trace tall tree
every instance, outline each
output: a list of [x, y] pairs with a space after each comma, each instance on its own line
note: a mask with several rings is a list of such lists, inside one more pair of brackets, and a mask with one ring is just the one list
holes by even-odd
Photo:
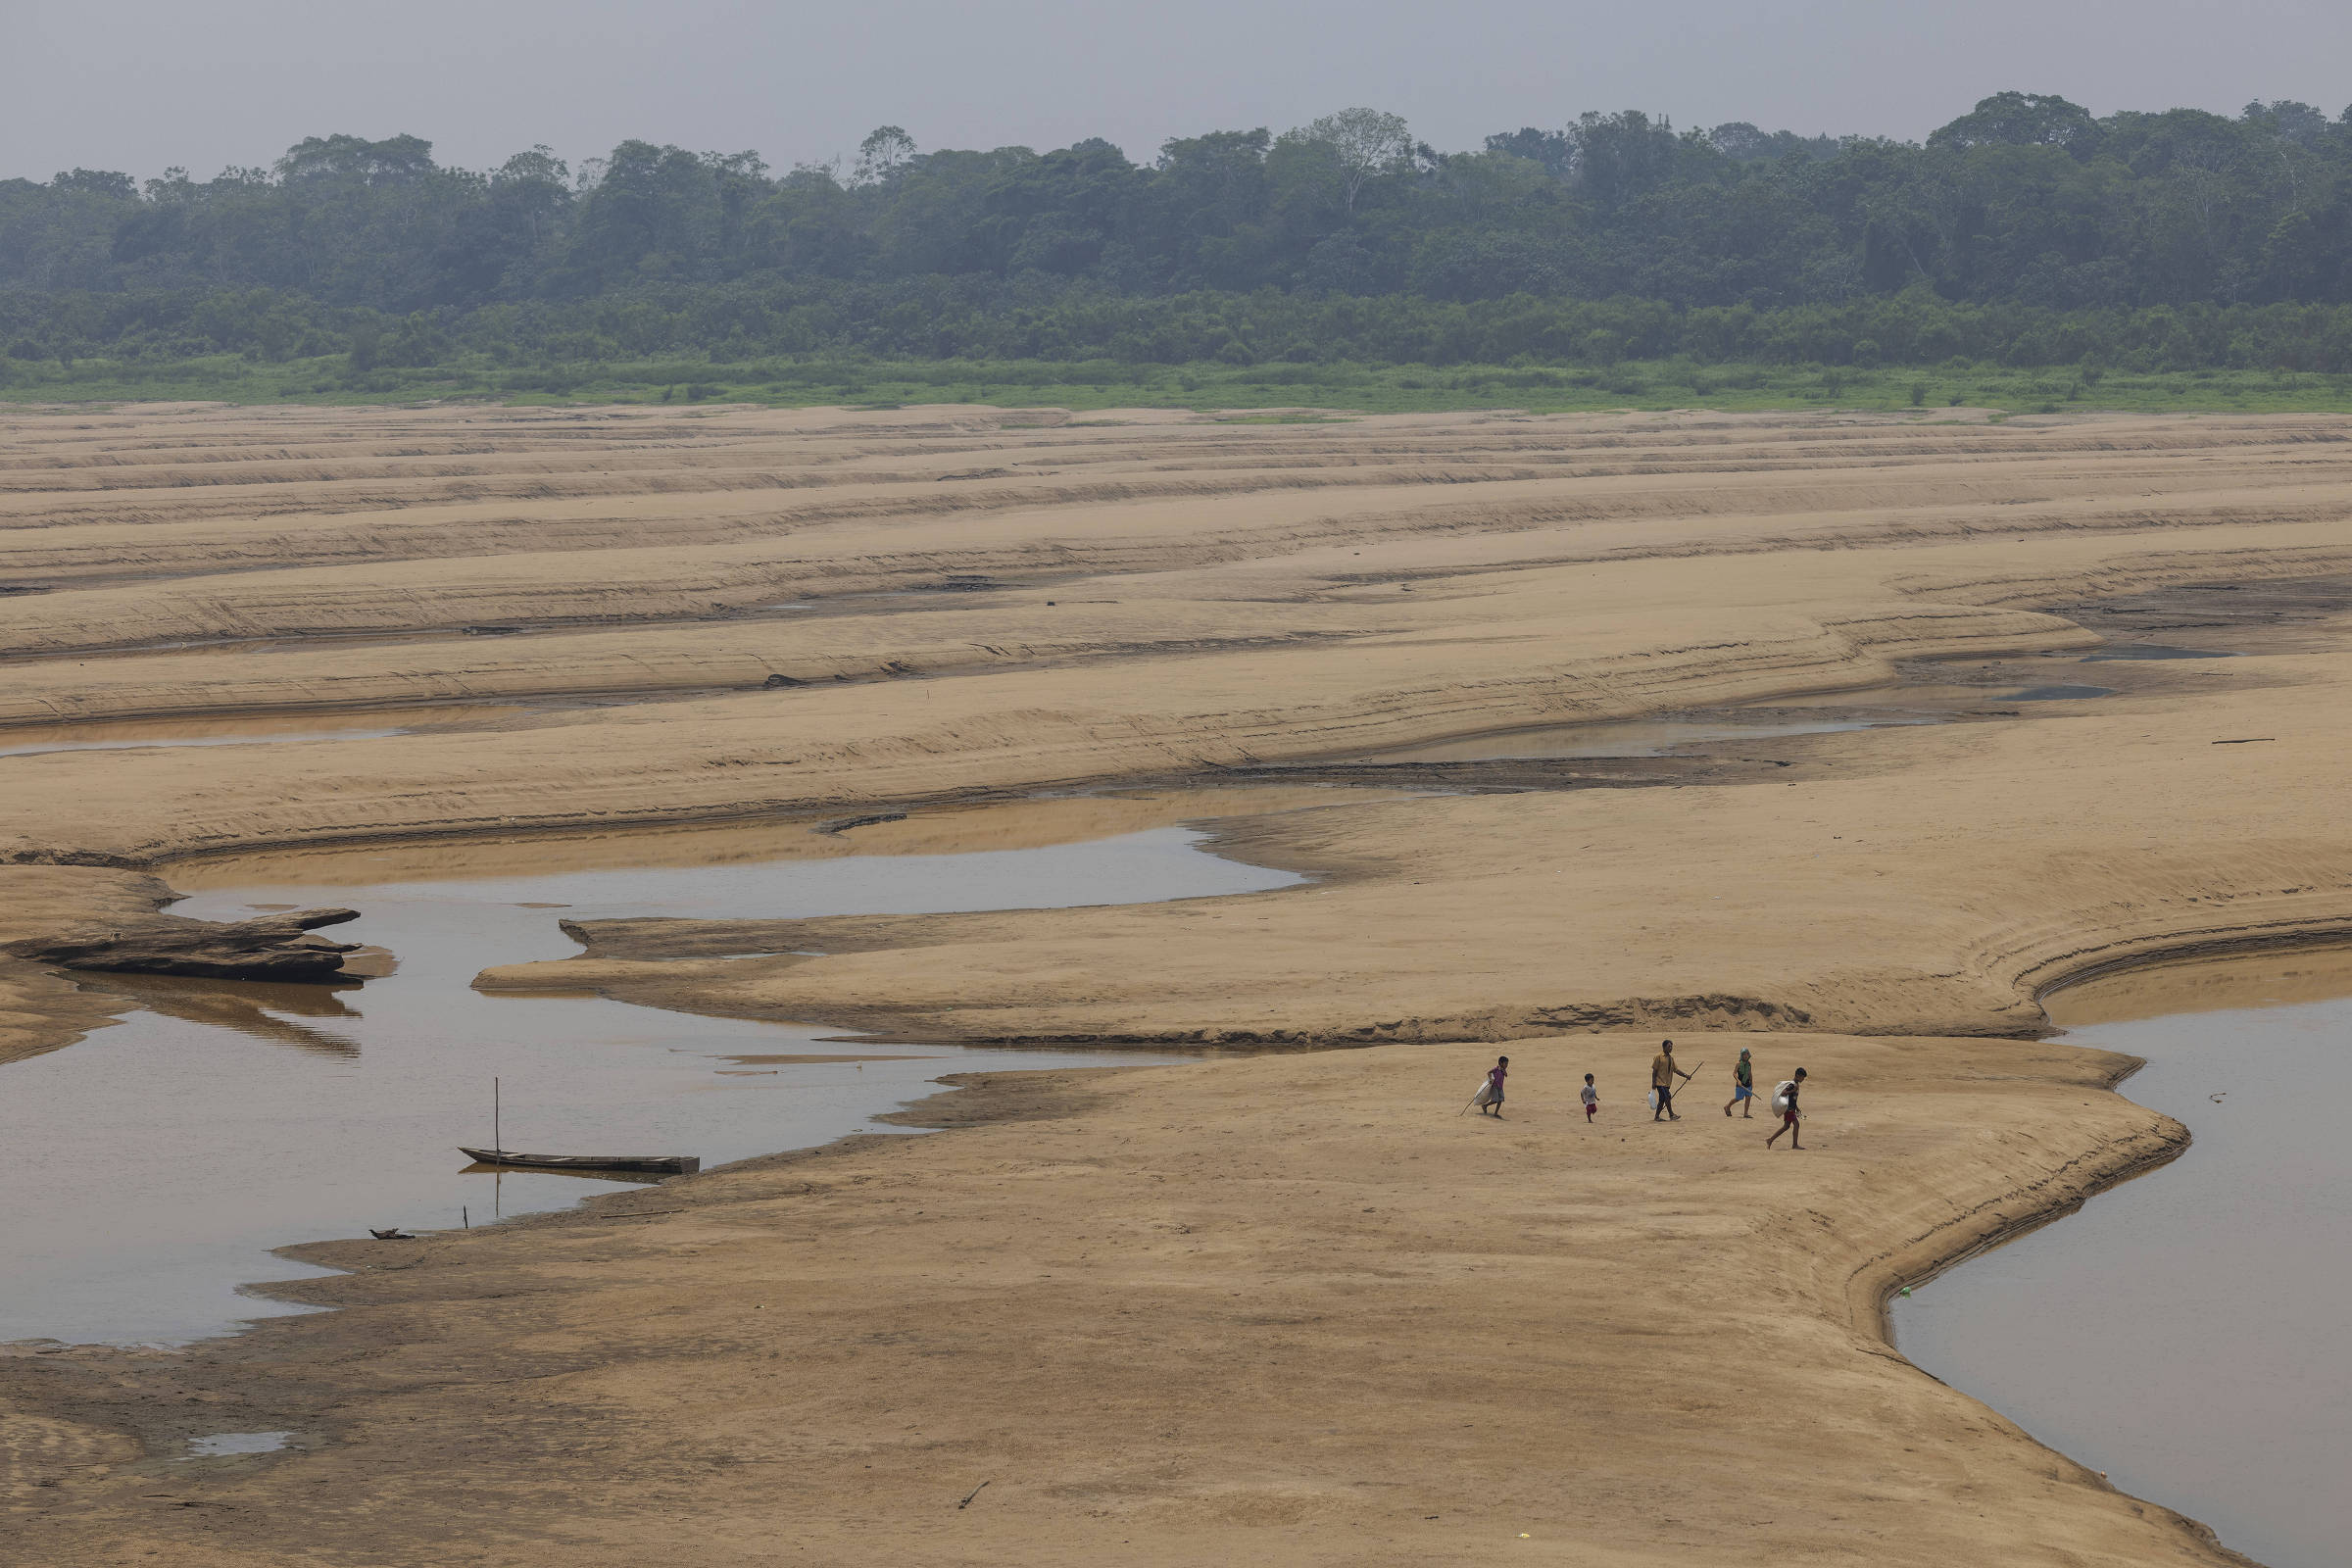
[[1402, 171], [1412, 158], [1413, 143], [1405, 121], [1399, 116], [1357, 106], [1319, 118], [1295, 133], [1299, 139], [1328, 147], [1336, 165], [1345, 209], [1351, 218], [1364, 188], [1376, 176]]
[[860, 185], [882, 184], [890, 181], [917, 155], [915, 140], [903, 128], [892, 123], [873, 129], [860, 143], [852, 182]]

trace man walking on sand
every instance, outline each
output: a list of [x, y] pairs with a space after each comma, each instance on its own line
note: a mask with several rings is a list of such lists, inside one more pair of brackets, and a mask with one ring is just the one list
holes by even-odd
[[1734, 1105], [1740, 1105], [1742, 1119], [1752, 1119], [1751, 1113], [1753, 1087], [1751, 1054], [1749, 1050], [1742, 1049], [1735, 1067], [1733, 1099], [1723, 1108], [1728, 1118]]
[[1785, 1131], [1791, 1136], [1791, 1150], [1800, 1150], [1798, 1096], [1807, 1074], [1803, 1067], [1795, 1069], [1794, 1078], [1787, 1084], [1776, 1098], [1776, 1102], [1784, 1107], [1784, 1125], [1767, 1139], [1769, 1149]]
[[1678, 1068], [1673, 1058], [1673, 1041], [1665, 1040], [1661, 1045], [1659, 1054], [1653, 1059], [1652, 1070], [1653, 1089], [1656, 1096], [1656, 1105], [1653, 1111], [1653, 1122], [1662, 1119], [1680, 1120], [1679, 1113], [1672, 1112], [1671, 1103], [1677, 1074], [1687, 1080], [1692, 1075]]

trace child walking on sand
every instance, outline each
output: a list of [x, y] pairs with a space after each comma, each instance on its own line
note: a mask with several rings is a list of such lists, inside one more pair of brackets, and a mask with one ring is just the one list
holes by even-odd
[[1480, 1095], [1480, 1102], [1485, 1113], [1500, 1118], [1500, 1107], [1504, 1098], [1504, 1082], [1506, 1078], [1509, 1058], [1500, 1055], [1495, 1066], [1488, 1072], [1486, 1085]]
[[1806, 1069], [1800, 1067], [1795, 1070], [1793, 1079], [1784, 1084], [1775, 1098], [1775, 1106], [1783, 1109], [1784, 1125], [1767, 1139], [1767, 1147], [1772, 1147], [1784, 1131], [1791, 1136], [1791, 1150], [1801, 1149], [1799, 1126], [1800, 1116], [1798, 1105], [1799, 1092], [1807, 1075]]
[[1589, 1125], [1592, 1122], [1597, 1106], [1597, 1098], [1593, 1074], [1589, 1072], [1584, 1077], [1584, 1084], [1580, 1094]]
[[1734, 1105], [1740, 1105], [1742, 1119], [1752, 1119], [1750, 1108], [1753, 1096], [1753, 1072], [1750, 1050], [1742, 1049], [1735, 1068], [1733, 1098], [1723, 1108], [1728, 1118]]

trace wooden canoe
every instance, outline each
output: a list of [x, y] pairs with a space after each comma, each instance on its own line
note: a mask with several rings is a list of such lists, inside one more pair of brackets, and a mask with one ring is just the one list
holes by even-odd
[[701, 1162], [699, 1156], [671, 1155], [588, 1155], [524, 1153], [461, 1147], [461, 1152], [479, 1163], [513, 1168], [563, 1171], [609, 1171], [682, 1175], [699, 1173]]

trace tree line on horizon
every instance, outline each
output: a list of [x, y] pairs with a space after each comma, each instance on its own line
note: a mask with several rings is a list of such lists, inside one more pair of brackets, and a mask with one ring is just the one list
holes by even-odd
[[1437, 152], [1395, 115], [1352, 108], [1289, 131], [1222, 130], [1167, 140], [1148, 164], [1098, 138], [1057, 149], [923, 150], [894, 125], [867, 135], [855, 161], [771, 171], [756, 153], [715, 154], [630, 140], [575, 169], [541, 146], [485, 172], [442, 167], [422, 138], [310, 137], [268, 169], [230, 169], [209, 180], [87, 171], [0, 182], [0, 354], [21, 359], [240, 353], [267, 361], [344, 351], [367, 363], [420, 364], [459, 348], [521, 357], [866, 353], [1169, 359], [1618, 357], [1646, 351], [1919, 363], [1922, 356], [2066, 352], [2064, 319], [2082, 355], [2319, 356], [2312, 368], [2352, 369], [2352, 335], [2330, 311], [2318, 330], [2288, 308], [2352, 304], [2352, 120], [2289, 101], [2251, 104], [2235, 118], [2189, 110], [2097, 116], [2058, 96], [1998, 93], [1920, 142], [1769, 132], [1742, 122], [1688, 131], [1635, 110], [1498, 133], [1472, 151]]

